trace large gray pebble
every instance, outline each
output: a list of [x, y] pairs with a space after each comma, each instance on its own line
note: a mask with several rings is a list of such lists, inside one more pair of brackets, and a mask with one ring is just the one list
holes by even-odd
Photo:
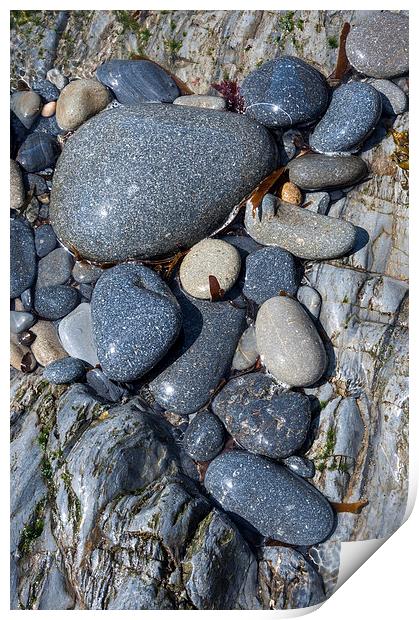
[[332, 156], [320, 154], [308, 154], [302, 157], [299, 157], [291, 161], [288, 166], [290, 180], [303, 190], [312, 190], [331, 189], [350, 186], [360, 181], [367, 173], [368, 169], [366, 163], [359, 157], [350, 155], [344, 156]]

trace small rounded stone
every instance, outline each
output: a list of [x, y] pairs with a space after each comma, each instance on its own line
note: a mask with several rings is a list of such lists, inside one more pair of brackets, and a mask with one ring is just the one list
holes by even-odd
[[221, 289], [225, 292], [231, 289], [239, 276], [241, 263], [240, 255], [236, 248], [227, 242], [217, 239], [205, 239], [193, 246], [182, 262], [179, 273], [181, 283], [184, 290], [195, 298], [204, 299], [211, 299], [209, 276], [211, 275], [216, 278]]
[[73, 268], [74, 260], [71, 254], [65, 249], [60, 247], [51, 251], [38, 262], [38, 273], [36, 287], [39, 288], [64, 284], [69, 280]]
[[49, 321], [38, 321], [31, 331], [35, 334], [36, 338], [31, 347], [33, 353], [38, 363], [42, 366], [46, 366], [52, 362], [62, 358], [67, 357], [67, 354], [61, 345], [54, 325]]
[[246, 275], [243, 290], [244, 295], [258, 304], [262, 304], [268, 299], [279, 294], [282, 290], [291, 295], [296, 294], [301, 278], [299, 275], [297, 265], [294, 256], [289, 252], [279, 247], [265, 247], [249, 255], [246, 259]]
[[253, 366], [256, 362], [259, 355], [257, 349], [255, 327], [251, 324], [243, 333], [240, 339], [235, 352], [232, 363], [232, 370], [245, 370]]
[[76, 289], [66, 285], [53, 285], [35, 289], [34, 308], [38, 315], [49, 320], [57, 320], [69, 314], [79, 303], [79, 293]]
[[29, 329], [34, 324], [36, 320], [34, 316], [30, 313], [22, 311], [10, 311], [10, 328], [13, 333], [18, 334]]
[[57, 244], [57, 239], [53, 229], [51, 225], [45, 224], [35, 229], [35, 246], [37, 254], [41, 259], [54, 250]]
[[82, 360], [70, 357], [66, 357], [50, 363], [43, 371], [43, 375], [50, 383], [57, 384], [68, 384], [83, 379], [86, 373], [86, 368], [85, 364]]
[[314, 462], [306, 458], [296, 455], [292, 455], [287, 458], [282, 460], [282, 464], [295, 473], [300, 476], [304, 478], [313, 478], [315, 474], [315, 467]]
[[187, 427], [183, 440], [184, 449], [187, 454], [196, 461], [209, 461], [216, 457], [223, 448], [225, 435], [223, 426], [219, 419], [212, 413], [208, 411], [205, 411], [196, 415]]
[[56, 105], [56, 117], [58, 125], [64, 130], [74, 130], [91, 117], [95, 115], [106, 107], [111, 100], [111, 95], [108, 89], [98, 81], [93, 79], [82, 79], [75, 80], [66, 86], [61, 93]]
[[46, 76], [48, 81], [55, 85], [58, 90], [62, 90], [68, 83], [68, 78], [61, 73], [57, 68], [52, 68], [47, 72]]
[[90, 304], [86, 303], [80, 303], [74, 310], [61, 320], [58, 329], [59, 337], [64, 348], [70, 356], [86, 361], [93, 367], [99, 364], [95, 342], [93, 337], [91, 311]]
[[12, 94], [11, 99], [11, 109], [26, 128], [29, 129], [39, 114], [42, 107], [42, 100], [40, 95], [31, 90], [26, 91], [17, 91]]
[[300, 190], [297, 185], [290, 181], [285, 183], [282, 187], [280, 193], [280, 198], [284, 201], [293, 204], [297, 206], [301, 205], [302, 201], [302, 194]]
[[380, 79], [375, 79], [368, 82], [381, 94], [383, 114], [392, 115], [396, 115], [401, 114], [407, 110], [407, 98], [402, 89], [391, 81]]
[[303, 190], [317, 190], [331, 188], [331, 189], [350, 186], [360, 181], [367, 173], [368, 169], [366, 163], [359, 157], [351, 155], [341, 156], [334, 156], [311, 153], [292, 160], [288, 165], [290, 179]]
[[52, 101], [44, 105], [41, 111], [41, 116], [46, 118], [50, 117], [54, 115], [56, 111], [56, 101]]

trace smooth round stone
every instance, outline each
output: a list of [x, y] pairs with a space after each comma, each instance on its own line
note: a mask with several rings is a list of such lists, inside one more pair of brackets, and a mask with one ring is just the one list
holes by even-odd
[[240, 339], [235, 352], [232, 363], [232, 370], [245, 370], [253, 366], [256, 362], [259, 355], [257, 349], [255, 327], [252, 325], [247, 328], [243, 333]]
[[12, 94], [11, 99], [11, 109], [24, 126], [25, 128], [29, 129], [41, 111], [42, 105], [42, 98], [35, 92], [31, 90], [27, 91], [17, 91]]
[[55, 114], [56, 110], [56, 103], [57, 102], [53, 101], [44, 105], [41, 111], [41, 116], [45, 118], [49, 118], [53, 116]]
[[185, 291], [194, 297], [201, 299], [211, 299], [209, 280], [210, 275], [215, 276], [221, 289], [225, 292], [229, 291], [235, 283], [239, 275], [241, 264], [240, 255], [236, 248], [222, 240], [216, 239], [205, 239], [194, 245], [182, 261], [179, 272], [180, 281]]
[[348, 187], [358, 182], [365, 177], [368, 171], [367, 165], [361, 158], [352, 155], [346, 156], [332, 156], [320, 154], [309, 154], [295, 159], [288, 164], [289, 176], [292, 181], [302, 189], [307, 190], [316, 190], [332, 188]]
[[52, 224], [59, 239], [82, 256], [99, 263], [168, 255], [190, 246], [209, 235], [222, 225], [232, 210], [276, 165], [276, 151], [274, 143], [266, 130], [243, 115], [235, 114], [216, 114], [212, 111], [188, 107], [153, 104], [144, 104], [134, 108], [120, 107], [106, 111], [86, 122], [66, 144], [55, 171], [50, 208]]
[[127, 390], [114, 383], [100, 370], [95, 368], [96, 369], [89, 370], [86, 375], [86, 380], [88, 384], [100, 397], [109, 402], [117, 402], [127, 395]]
[[25, 140], [19, 150], [16, 159], [21, 166], [28, 172], [37, 172], [53, 166], [59, 155], [60, 148], [55, 138], [49, 134], [43, 133], [32, 133]]
[[103, 273], [103, 269], [95, 265], [78, 261], [77, 261], [73, 268], [72, 275], [76, 282], [83, 284], [92, 284], [96, 282]]
[[300, 286], [297, 292], [297, 298], [300, 303], [304, 306], [309, 313], [314, 319], [318, 319], [321, 310], [322, 300], [321, 296], [317, 290], [309, 286]]
[[224, 98], [216, 96], [194, 95], [188, 95], [179, 97], [172, 102], [176, 105], [189, 106], [209, 109], [220, 110], [226, 110], [226, 102]]
[[23, 204], [25, 200], [25, 190], [21, 170], [17, 162], [11, 159], [10, 162], [10, 209], [19, 209]]
[[335, 518], [332, 508], [324, 496], [313, 486], [281, 465], [263, 457], [242, 451], [230, 451], [222, 454], [212, 461], [207, 470], [204, 483], [207, 490], [221, 505], [223, 509], [245, 519], [264, 536], [292, 545], [310, 546], [324, 541], [332, 532], [335, 522]]
[[45, 103], [53, 102], [57, 100], [60, 94], [59, 89], [50, 81], [46, 79], [39, 79], [34, 82], [32, 86], [32, 90], [37, 93], [41, 96]]
[[58, 329], [59, 336], [63, 347], [71, 357], [77, 358], [89, 363], [93, 367], [99, 364], [96, 346], [93, 335], [92, 321], [90, 304], [86, 303], [80, 303], [76, 308], [61, 320]]
[[321, 339], [314, 324], [298, 301], [287, 297], [280, 296], [272, 298], [264, 303], [259, 310], [256, 320], [256, 336], [258, 349], [263, 363], [271, 374], [279, 381], [292, 387], [302, 387], [312, 385], [322, 377], [327, 365], [327, 356]]
[[318, 214], [307, 210], [281, 201], [274, 196], [267, 194], [264, 198], [261, 206], [262, 214], [260, 220], [258, 213], [253, 213], [252, 205], [247, 205], [245, 215], [245, 223], [247, 232], [260, 243], [267, 245], [279, 246], [298, 257], [310, 260], [320, 260], [338, 257], [346, 254], [353, 249], [356, 239], [356, 228], [350, 223], [345, 220]]
[[35, 229], [35, 246], [37, 254], [40, 258], [44, 257], [55, 249], [57, 244], [57, 239], [53, 229], [51, 225], [45, 224]]
[[187, 454], [196, 461], [209, 461], [216, 457], [223, 448], [225, 435], [224, 428], [220, 421], [215, 415], [208, 411], [205, 411], [196, 415], [187, 427], [183, 440], [183, 446]]
[[323, 153], [337, 153], [357, 151], [362, 143], [374, 129], [381, 115], [382, 110], [381, 95], [371, 85], [364, 82], [354, 82], [347, 84], [343, 84], [334, 91], [330, 104], [325, 114], [315, 128], [309, 139], [310, 146], [313, 150]]
[[31, 314], [27, 312], [17, 311], [10, 311], [10, 328], [11, 332], [17, 334], [29, 329], [36, 321], [35, 317]]
[[97, 114], [105, 108], [110, 102], [112, 98], [109, 90], [98, 81], [93, 79], [77, 79], [68, 84], [61, 92], [58, 99], [56, 109], [56, 119], [59, 127], [67, 131], [73, 131], [91, 117]]
[[285, 459], [283, 459], [282, 464], [296, 474], [304, 478], [313, 478], [315, 474], [315, 467], [314, 462], [306, 458], [296, 455], [292, 455]]
[[59, 247], [49, 253], [38, 262], [38, 275], [36, 285], [39, 288], [58, 285], [66, 283], [70, 278], [74, 262], [73, 258], [69, 252], [63, 248]]
[[82, 360], [71, 357], [60, 359], [49, 364], [43, 371], [43, 377], [53, 384], [67, 384], [82, 380], [85, 376], [86, 372], [86, 368], [84, 363]]
[[38, 315], [49, 320], [56, 320], [65, 316], [73, 310], [79, 304], [79, 294], [76, 289], [65, 285], [54, 285], [35, 289], [34, 302], [34, 308]]
[[68, 83], [68, 78], [61, 73], [57, 68], [52, 68], [47, 72], [46, 76], [47, 80], [57, 87], [58, 90], [62, 90]]
[[407, 16], [386, 11], [384, 12], [375, 11], [373, 15], [367, 18], [358, 26], [351, 28], [346, 41], [346, 54], [351, 65], [358, 71], [372, 77], [379, 78], [389, 78], [401, 75], [407, 72], [409, 68], [409, 20]]
[[251, 373], [230, 380], [212, 402], [212, 410], [218, 416], [234, 439], [246, 450], [275, 459], [282, 459], [296, 452], [303, 444], [307, 436], [311, 418], [311, 413], [309, 399], [305, 395], [294, 392], [281, 392], [281, 388], [268, 375], [260, 373]]
[[154, 102], [171, 103], [180, 96], [180, 91], [172, 77], [156, 64], [147, 60], [111, 60], [101, 65], [96, 71], [96, 76], [99, 81], [110, 88], [119, 102], [126, 105], [135, 105], [146, 102]]
[[243, 292], [248, 298], [259, 304], [276, 295], [282, 290], [292, 295], [296, 294], [301, 278], [299, 277], [298, 270], [294, 257], [288, 252], [278, 247], [266, 247], [249, 255], [246, 260], [246, 274]]
[[91, 306], [94, 338], [97, 345], [97, 354], [103, 370], [109, 378], [120, 381], [132, 381], [139, 378], [155, 366], [171, 347], [178, 335], [182, 322], [181, 312], [178, 303], [169, 288], [154, 271], [143, 266], [130, 264], [124, 264], [105, 271], [98, 281], [93, 293]]
[[31, 331], [37, 336], [31, 347], [33, 353], [38, 363], [42, 366], [46, 366], [59, 359], [67, 357], [67, 354], [61, 345], [54, 325], [49, 321], [38, 321], [33, 327]]
[[383, 113], [387, 115], [397, 115], [406, 111], [407, 107], [407, 97], [401, 88], [389, 80], [376, 79], [368, 81], [381, 95]]
[[37, 266], [33, 231], [30, 225], [23, 220], [19, 219], [13, 219], [10, 223], [10, 298], [16, 298], [27, 289], [31, 287], [35, 279]]
[[324, 76], [312, 66], [299, 58], [290, 56], [283, 56], [267, 62], [250, 74], [243, 82], [241, 89], [241, 93], [244, 98], [246, 107], [245, 114], [269, 127], [282, 126], [288, 127], [295, 124], [312, 122], [321, 116], [327, 107], [328, 99], [328, 87]]

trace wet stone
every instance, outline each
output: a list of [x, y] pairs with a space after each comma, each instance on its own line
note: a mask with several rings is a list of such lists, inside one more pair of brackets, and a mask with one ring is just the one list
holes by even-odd
[[29, 288], [27, 289], [21, 293], [20, 297], [23, 309], [26, 311], [31, 311], [33, 308], [33, 297], [32, 290]]
[[10, 224], [10, 297], [14, 298], [17, 297], [32, 285], [35, 279], [36, 273], [36, 255], [35, 250], [34, 237], [32, 229], [27, 223], [20, 219], [13, 219]]
[[99, 278], [103, 272], [103, 269], [95, 265], [90, 264], [77, 261], [73, 268], [72, 275], [76, 282], [83, 284], [94, 284]]
[[367, 173], [367, 165], [361, 158], [354, 156], [331, 156], [319, 154], [308, 154], [291, 161], [288, 166], [290, 179], [303, 190], [318, 190], [330, 188], [337, 188], [350, 186], [360, 181]]
[[44, 257], [55, 249], [57, 244], [57, 239], [53, 229], [51, 225], [45, 224], [35, 229], [35, 246], [37, 254], [40, 258]]
[[10, 209], [19, 209], [23, 204], [25, 200], [25, 190], [21, 170], [19, 166], [15, 161], [11, 159], [10, 162]]
[[175, 82], [161, 67], [148, 60], [111, 60], [101, 65], [96, 71], [96, 76], [99, 81], [110, 88], [119, 102], [126, 105], [135, 105], [146, 102], [154, 102], [171, 103], [181, 94]]
[[52, 68], [47, 72], [46, 76], [48, 81], [52, 83], [58, 90], [62, 90], [68, 83], [68, 78], [61, 73], [57, 68]]
[[246, 275], [243, 293], [250, 299], [259, 304], [276, 295], [282, 290], [292, 295], [296, 294], [301, 279], [299, 275], [295, 259], [289, 252], [278, 247], [266, 247], [249, 255], [246, 260]]
[[110, 102], [112, 98], [109, 90], [96, 80], [92, 79], [77, 79], [68, 84], [62, 91], [57, 102], [56, 113], [56, 119], [59, 127], [67, 131], [74, 130], [91, 117], [97, 114], [105, 108]]
[[313, 478], [315, 474], [315, 467], [314, 462], [306, 458], [296, 455], [292, 455], [282, 461], [283, 465], [298, 475], [304, 478]]
[[70, 313], [79, 303], [79, 294], [77, 290], [69, 286], [63, 285], [54, 285], [35, 289], [34, 302], [34, 308], [38, 315], [49, 320], [55, 320], [63, 317]]
[[17, 91], [12, 94], [11, 99], [11, 109], [27, 130], [29, 129], [39, 114], [42, 107], [42, 101], [40, 95], [31, 90], [27, 91]]
[[40, 79], [35, 81], [32, 85], [32, 90], [42, 97], [43, 101], [47, 103], [56, 101], [60, 94], [59, 90], [53, 83], [48, 80], [44, 79]]
[[[210, 234], [223, 224], [233, 208], [246, 195], [276, 166], [276, 147], [265, 129], [244, 116], [236, 114], [216, 114], [210, 110], [178, 106], [142, 104], [134, 108], [119, 107], [104, 112], [83, 124], [66, 144], [56, 168], [50, 206], [52, 224], [59, 239], [66, 245], [75, 249], [82, 257], [98, 262], [113, 262], [135, 257], [144, 258], [175, 253], [183, 247], [189, 247]], [[92, 142], [96, 148], [92, 160]]]
[[92, 298], [91, 306], [94, 336], [97, 346], [97, 354], [103, 370], [109, 378], [121, 381], [131, 381], [139, 378], [155, 366], [171, 347], [176, 339], [180, 329], [182, 320], [178, 303], [168, 287], [154, 271], [140, 265], [125, 264], [113, 268], [104, 272], [97, 282]]
[[339, 87], [334, 91], [330, 104], [326, 112], [310, 136], [310, 145], [313, 150], [323, 153], [330, 153], [353, 152], [357, 151], [362, 143], [373, 131], [381, 115], [382, 107], [380, 94], [370, 84], [357, 82], [353, 82]]
[[407, 110], [407, 98], [402, 89], [391, 81], [380, 79], [376, 79], [368, 81], [381, 95], [383, 113], [390, 116], [401, 114]]
[[386, 11], [382, 12], [375, 11], [373, 15], [366, 18], [358, 26], [351, 28], [346, 41], [346, 51], [349, 62], [356, 70], [369, 76], [377, 78], [389, 78], [401, 75], [407, 72], [409, 68], [409, 20], [407, 16]]
[[270, 127], [281, 126], [287, 126], [314, 121], [322, 115], [327, 106], [328, 100], [328, 87], [324, 76], [313, 67], [301, 59], [290, 56], [283, 56], [267, 62], [250, 74], [243, 82], [241, 92], [246, 104], [246, 114], [265, 125]]
[[94, 369], [87, 372], [86, 379], [88, 384], [96, 394], [108, 402], [119, 402], [122, 398], [128, 394], [127, 390], [111, 381], [100, 369]]
[[99, 364], [96, 347], [93, 335], [91, 312], [90, 304], [86, 303], [80, 303], [74, 310], [61, 320], [58, 329], [59, 337], [64, 348], [69, 355], [87, 362], [93, 367]]
[[53, 166], [59, 155], [60, 149], [56, 140], [53, 136], [45, 133], [32, 133], [25, 140], [19, 150], [16, 159], [21, 166], [28, 172], [36, 172], [41, 171], [49, 167]]
[[43, 372], [43, 376], [51, 383], [56, 384], [67, 384], [82, 380], [86, 373], [86, 367], [84, 361], [71, 357], [67, 357], [53, 362], [47, 366]]
[[325, 540], [331, 534], [335, 521], [333, 510], [324, 496], [310, 484], [281, 465], [261, 456], [239, 451], [229, 451], [215, 458], [208, 467], [205, 478], [205, 486], [208, 491], [221, 505], [223, 509], [246, 520], [263, 535], [288, 544], [310, 546]]
[[268, 375], [260, 373], [251, 373], [230, 380], [212, 402], [212, 410], [218, 416], [237, 443], [250, 452], [261, 454], [273, 459], [282, 459], [296, 452], [303, 444], [307, 436], [311, 417], [309, 400], [305, 395], [294, 392], [283, 392], [279, 386]]
[[28, 312], [16, 311], [10, 311], [10, 328], [11, 332], [17, 334], [27, 330], [34, 324], [36, 320], [34, 316]]
[[224, 428], [218, 418], [209, 411], [205, 411], [197, 414], [188, 426], [183, 439], [183, 445], [187, 454], [196, 461], [209, 461], [216, 457], [223, 448], [225, 435]]
[[69, 252], [63, 248], [60, 247], [50, 252], [39, 261], [38, 266], [38, 275], [36, 285], [37, 289], [48, 286], [53, 286], [66, 283], [70, 278], [74, 262], [73, 258]]
[[232, 370], [245, 370], [253, 366], [256, 362], [259, 355], [257, 349], [255, 329], [253, 325], [250, 325], [243, 333], [240, 339], [235, 352], [232, 363]]

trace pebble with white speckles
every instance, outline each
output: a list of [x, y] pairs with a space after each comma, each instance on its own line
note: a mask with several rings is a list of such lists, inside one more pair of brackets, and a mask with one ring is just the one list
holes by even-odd
[[298, 268], [295, 259], [289, 252], [278, 247], [267, 247], [250, 254], [246, 259], [246, 274], [243, 292], [248, 298], [259, 304], [276, 295], [282, 290], [292, 295], [296, 294], [301, 279], [298, 272]]
[[34, 307], [36, 312], [42, 317], [51, 320], [59, 319], [70, 313], [79, 303], [79, 294], [77, 290], [69, 286], [63, 285], [54, 285], [35, 289], [34, 302]]
[[68, 78], [61, 73], [57, 68], [52, 68], [47, 72], [46, 76], [48, 81], [55, 85], [58, 90], [62, 90], [69, 82]]
[[54, 136], [44, 133], [32, 133], [25, 139], [18, 152], [16, 160], [27, 172], [36, 172], [41, 171], [49, 167], [53, 166], [59, 155], [60, 149]]
[[37, 266], [34, 239], [32, 228], [23, 220], [19, 219], [13, 219], [10, 224], [10, 297], [14, 298], [17, 297], [32, 285], [35, 279]]
[[18, 311], [10, 311], [10, 328], [11, 332], [17, 334], [29, 329], [34, 324], [36, 320], [34, 316], [28, 312]]
[[31, 90], [27, 91], [17, 91], [12, 94], [11, 99], [11, 109], [24, 126], [28, 129], [30, 128], [42, 109], [42, 100], [40, 95]]
[[37, 254], [40, 258], [44, 257], [55, 249], [57, 244], [57, 239], [53, 229], [51, 225], [45, 224], [35, 229], [35, 245]]
[[315, 467], [314, 462], [306, 458], [296, 455], [292, 455], [282, 461], [283, 465], [298, 475], [304, 478], [313, 478], [315, 474]]
[[63, 89], [58, 99], [56, 109], [56, 119], [59, 127], [67, 131], [74, 130], [91, 117], [97, 114], [105, 108], [110, 102], [112, 98], [109, 90], [99, 82], [93, 79], [79, 79], [73, 81]]
[[64, 348], [70, 356], [86, 361], [92, 366], [99, 365], [96, 346], [93, 335], [91, 312], [90, 304], [86, 303], [80, 303], [74, 310], [61, 320], [58, 329], [59, 337]]
[[197, 414], [188, 426], [183, 439], [183, 445], [187, 454], [196, 461], [209, 461], [216, 457], [223, 448], [225, 435], [224, 428], [220, 421], [215, 415], [208, 411]]
[[302, 189], [307, 190], [315, 190], [344, 187], [350, 186], [359, 181], [366, 176], [368, 170], [366, 164], [360, 157], [354, 156], [331, 156], [320, 154], [309, 154], [295, 159], [288, 164], [289, 175], [291, 180]]
[[48, 286], [53, 286], [66, 283], [70, 278], [74, 262], [72, 255], [68, 251], [61, 247], [59, 247], [50, 252], [39, 261], [38, 266], [38, 275], [36, 284], [37, 288], [40, 288]]
[[41, 96], [45, 103], [53, 102], [57, 100], [60, 94], [59, 90], [51, 81], [44, 79], [39, 79], [34, 82], [32, 86], [32, 90], [37, 93]]
[[86, 373], [86, 368], [85, 364], [82, 360], [71, 357], [60, 359], [53, 362], [46, 366], [43, 372], [43, 377], [53, 384], [67, 384], [82, 380]]
[[396, 115], [401, 114], [407, 110], [407, 98], [403, 90], [391, 81], [382, 79], [375, 79], [368, 82], [381, 94], [383, 112], [387, 115]]

